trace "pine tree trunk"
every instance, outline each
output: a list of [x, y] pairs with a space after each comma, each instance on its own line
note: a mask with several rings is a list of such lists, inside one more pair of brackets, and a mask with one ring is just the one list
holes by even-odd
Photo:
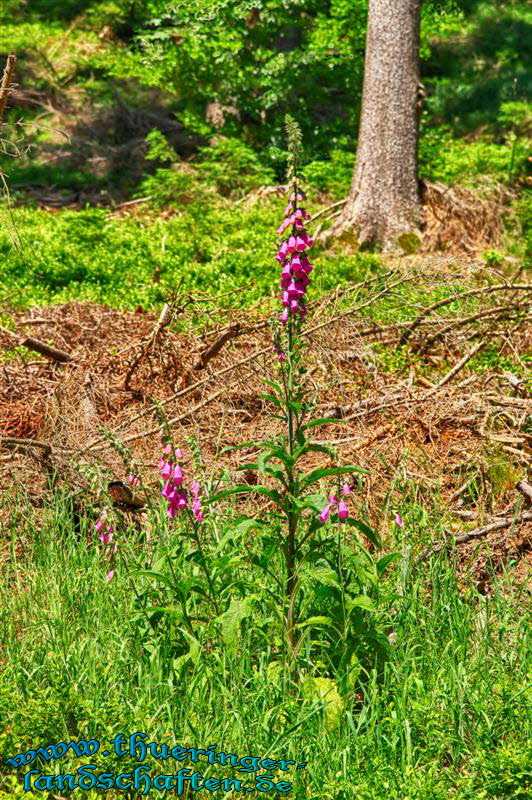
[[348, 201], [341, 216], [331, 231], [331, 235], [338, 235], [346, 231], [354, 231], [361, 246], [378, 246], [387, 251], [401, 249], [401, 243], [410, 240], [405, 234], [419, 235], [423, 220], [419, 191], [417, 168], [419, 66], [419, 32], [420, 0], [369, 0], [369, 7], [362, 106], [356, 164]]

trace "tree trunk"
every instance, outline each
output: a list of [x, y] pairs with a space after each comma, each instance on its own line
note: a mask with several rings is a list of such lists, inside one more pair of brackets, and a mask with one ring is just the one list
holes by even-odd
[[419, 34], [420, 0], [369, 0], [369, 6], [362, 105], [355, 171], [347, 203], [338, 221], [331, 230], [331, 236], [353, 230], [360, 244], [366, 247], [379, 246], [388, 251], [402, 249], [418, 241], [411, 234], [419, 235], [423, 220], [419, 191], [417, 168], [419, 65]]

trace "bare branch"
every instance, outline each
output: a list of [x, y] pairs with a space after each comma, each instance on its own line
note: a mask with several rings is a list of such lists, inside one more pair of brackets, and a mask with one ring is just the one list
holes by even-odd
[[[55, 361], [62, 363], [66, 363], [72, 361], [72, 356], [65, 352], [36, 339], [32, 337], [23, 337], [17, 341], [15, 346], [21, 346], [33, 351], [37, 352]], [[0, 332], [16, 338], [19, 336], [14, 332], [0, 326]]]

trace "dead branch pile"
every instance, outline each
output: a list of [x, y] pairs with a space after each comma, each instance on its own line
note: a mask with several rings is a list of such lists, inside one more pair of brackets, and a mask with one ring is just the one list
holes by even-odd
[[[122, 313], [108, 308], [72, 303], [11, 316], [18, 332], [38, 332], [38, 338], [71, 355], [69, 363], [19, 353], [0, 364], [0, 489], [6, 489], [32, 471], [35, 493], [44, 491], [35, 474], [54, 475], [77, 489], [86, 487], [82, 468], [91, 464], [106, 478], [123, 478], [131, 464], [142, 473], [145, 485], [157, 487], [156, 466], [160, 428], [153, 400], [163, 407], [177, 442], [190, 437], [200, 442], [206, 465], [233, 469], [251, 459], [252, 451], [221, 456], [223, 447], [266, 437], [277, 429], [267, 401], [261, 398], [264, 377], [276, 374], [267, 315], [226, 308], [221, 316], [206, 315], [203, 331], [188, 322], [198, 315], [197, 299], [178, 296], [159, 316], [143, 313]], [[304, 333], [308, 341], [309, 381], [320, 415], [337, 417], [338, 425], [322, 429], [319, 438], [341, 447], [342, 461], [357, 463], [371, 471], [359, 493], [360, 504], [378, 526], [382, 524], [382, 509], [389, 501], [390, 486], [410, 484], [417, 499], [432, 503], [435, 486], [450, 509], [459, 510], [469, 482], [474, 479], [488, 497], [489, 458], [495, 453], [508, 463], [510, 477], [498, 496], [499, 503], [508, 505], [532, 453], [530, 422], [532, 404], [525, 380], [502, 370], [469, 371], [469, 365], [479, 352], [494, 342], [502, 352], [526, 353], [532, 344], [530, 320], [531, 286], [525, 283], [494, 283], [469, 290], [477, 305], [475, 313], [452, 315], [450, 298], [427, 308], [416, 308], [410, 319], [372, 320], [369, 312], [377, 298], [394, 298], [414, 276], [390, 272], [385, 277], [372, 278], [316, 302]], [[395, 353], [400, 342], [408, 346], [409, 362], [403, 367], [386, 370], [375, 352]], [[14, 337], [0, 334], [0, 347], [12, 351]]]
[[422, 184], [422, 198], [425, 214], [425, 227], [423, 239], [423, 248], [428, 251], [439, 250], [464, 251], [468, 253], [474, 253], [487, 247], [494, 247], [498, 245], [504, 229], [501, 213], [504, 198], [499, 197], [483, 198], [476, 193], [463, 187], [451, 187], [444, 184], [425, 181]]

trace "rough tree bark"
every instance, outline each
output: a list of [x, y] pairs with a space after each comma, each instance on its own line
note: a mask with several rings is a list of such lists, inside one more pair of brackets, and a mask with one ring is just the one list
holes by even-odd
[[362, 106], [355, 170], [348, 200], [340, 217], [330, 232], [332, 236], [353, 230], [361, 246], [379, 246], [386, 250], [399, 249], [398, 239], [405, 234], [419, 234], [423, 221], [417, 170], [419, 65], [419, 34], [420, 0], [369, 0]]

